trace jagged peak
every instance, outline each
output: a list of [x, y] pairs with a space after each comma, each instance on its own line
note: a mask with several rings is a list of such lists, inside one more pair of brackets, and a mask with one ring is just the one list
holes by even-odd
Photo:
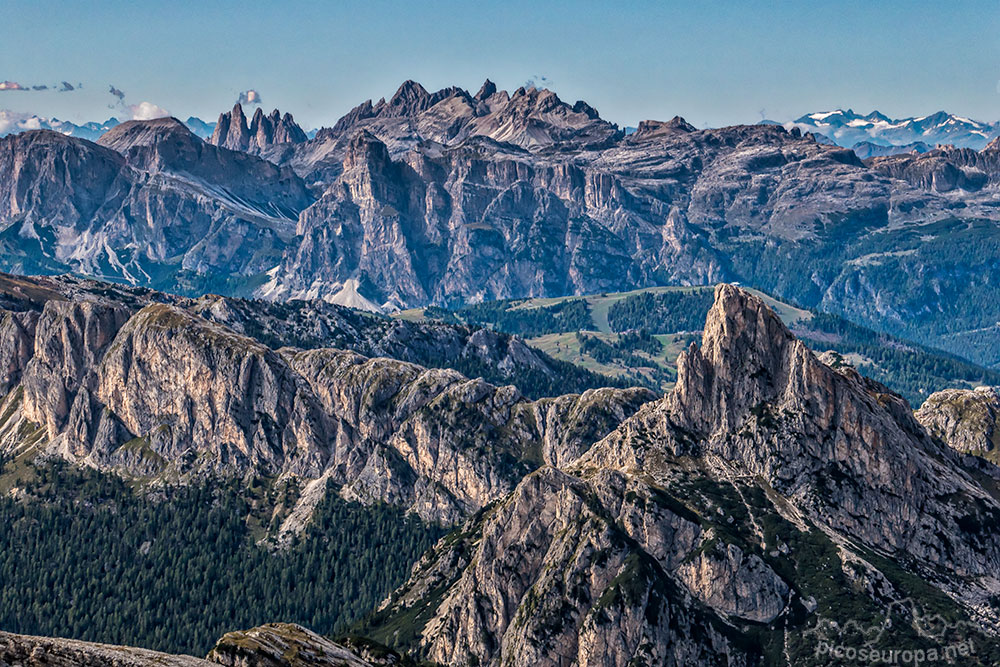
[[748, 411], [763, 403], [773, 401], [787, 389], [791, 367], [804, 365], [825, 368], [800, 341], [796, 339], [774, 311], [760, 297], [733, 285], [720, 283], [715, 290], [714, 302], [708, 313], [700, 347], [694, 344], [678, 358], [678, 378], [676, 387], [668, 397], [668, 402], [691, 430], [710, 433], [720, 429], [731, 430], [737, 428]]
[[496, 84], [487, 78], [479, 90], [474, 97], [477, 101], [483, 101], [493, 96], [497, 91]]
[[577, 100], [574, 104], [572, 108], [574, 112], [585, 114], [589, 119], [599, 119], [599, 114], [597, 110], [583, 100]]
[[675, 388], [664, 401], [682, 427], [706, 436], [716, 433], [733, 433], [739, 430], [751, 414], [778, 408], [809, 414], [819, 429], [848, 428], [839, 414], [845, 410], [865, 412], [877, 420], [887, 417], [911, 432], [917, 429], [907, 402], [875, 381], [862, 377], [850, 366], [835, 371], [825, 364], [801, 341], [797, 339], [761, 297], [733, 285], [721, 284], [716, 287], [714, 302], [708, 313], [700, 347], [693, 343], [678, 359], [678, 379]]
[[983, 151], [1000, 151], [1000, 135], [991, 141], [984, 147]]
[[235, 119], [242, 119], [245, 124], [246, 117], [241, 104], [237, 102], [234, 106], [231, 112], [231, 116]]
[[388, 103], [388, 105], [394, 107], [419, 101], [430, 97], [429, 93], [422, 85], [415, 81], [411, 80], [405, 80], [399, 87]]
[[284, 117], [276, 107], [267, 115], [261, 107], [257, 107], [248, 126], [240, 103], [236, 103], [232, 111], [221, 114], [209, 142], [214, 145], [241, 151], [259, 152], [279, 143], [301, 143], [307, 141], [307, 135], [293, 120], [291, 114], [286, 113]]

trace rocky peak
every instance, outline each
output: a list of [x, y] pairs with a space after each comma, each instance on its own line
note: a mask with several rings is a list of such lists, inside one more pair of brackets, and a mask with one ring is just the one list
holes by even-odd
[[578, 100], [574, 104], [572, 108], [575, 113], [581, 113], [593, 120], [599, 118], [599, 114], [596, 109], [582, 100]]
[[181, 122], [174, 118], [163, 118], [145, 121], [131, 121], [118, 125], [100, 138], [98, 143], [114, 150], [123, 155], [130, 166], [145, 171], [165, 171], [197, 170], [194, 166], [201, 161], [205, 144]]
[[170, 117], [141, 121], [129, 121], [120, 124], [108, 131], [97, 140], [98, 144], [112, 149], [123, 154], [135, 146], [148, 146], [157, 144], [165, 140], [169, 137], [179, 137], [185, 140], [193, 140], [198, 141], [194, 134], [178, 119]]
[[427, 90], [420, 84], [412, 80], [407, 80], [399, 87], [388, 103], [388, 107], [399, 112], [402, 115], [411, 115], [426, 108], [426, 103], [431, 97]]
[[276, 145], [288, 143], [295, 144], [306, 142], [308, 138], [304, 131], [295, 122], [291, 114], [286, 113], [282, 115], [278, 109], [274, 109], [270, 114], [266, 114], [258, 106], [248, 126], [241, 104], [236, 104], [231, 112], [221, 114], [212, 136], [207, 143], [235, 150], [258, 154]]
[[345, 171], [353, 168], [365, 166], [376, 168], [390, 163], [390, 158], [386, 145], [373, 134], [365, 129], [354, 136], [348, 146], [344, 161], [344, 167]]
[[1000, 151], [1000, 135], [991, 141], [984, 147], [983, 151]]
[[791, 368], [803, 363], [811, 366], [819, 373], [823, 367], [800, 342], [794, 338], [776, 314], [757, 296], [729, 284], [720, 284], [715, 290], [715, 301], [707, 316], [701, 347], [693, 345], [678, 358], [678, 382], [669, 399], [679, 415], [683, 415], [690, 427], [705, 434], [737, 427], [745, 414], [756, 406], [772, 402], [789, 387]]
[[497, 88], [494, 82], [487, 78], [481, 87], [474, 97], [475, 100], [480, 101], [484, 101], [493, 96], [497, 92]]
[[308, 139], [305, 133], [295, 122], [291, 114], [286, 113], [282, 116], [278, 109], [274, 109], [270, 114], [265, 115], [262, 109], [258, 108], [254, 115], [249, 128], [250, 140], [248, 149], [252, 152], [261, 152], [277, 144], [290, 143], [302, 143]]
[[255, 143], [266, 146], [271, 144], [273, 140], [274, 128], [274, 120], [273, 115], [265, 118], [262, 108], [258, 107], [255, 112], [250, 123], [249, 131]]
[[638, 141], [643, 141], [659, 137], [690, 133], [696, 131], [696, 128], [690, 124], [683, 118], [676, 116], [667, 122], [649, 120], [645, 120], [640, 122], [636, 131], [629, 139], [633, 142]]
[[237, 103], [230, 112], [221, 113], [209, 143], [234, 150], [244, 151], [248, 149], [250, 141], [250, 131], [241, 104]]
[[275, 128], [274, 143], [302, 143], [308, 140], [306, 133], [294, 120], [293, 115], [287, 112], [277, 121], [278, 111], [276, 108], [272, 114], [275, 119]]

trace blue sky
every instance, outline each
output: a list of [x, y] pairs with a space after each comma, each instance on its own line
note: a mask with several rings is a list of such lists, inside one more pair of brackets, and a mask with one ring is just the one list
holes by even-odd
[[[73, 91], [0, 91], [0, 108], [79, 121], [129, 115], [125, 107], [147, 101], [183, 118], [193, 114], [212, 121], [246, 89], [258, 90], [266, 107], [290, 111], [307, 127], [330, 124], [358, 102], [390, 95], [404, 79], [415, 79], [431, 89], [457, 84], [475, 91], [487, 76], [511, 91], [529, 80], [545, 82], [565, 100], [585, 99], [610, 120], [626, 126], [647, 118], [668, 119], [678, 113], [699, 127], [758, 121], [762, 115], [783, 121], [807, 112], [842, 107], [867, 112], [875, 107], [891, 116], [921, 116], [940, 109], [983, 120], [1000, 120], [1000, 5], [997, 1], [737, 2], [555, 2], [512, 0], [501, 3], [447, 2], [189, 2], [70, 2], [3, 0], [4, 39], [0, 42], [0, 79], [26, 85], [84, 85]], [[123, 103], [108, 92], [112, 84], [125, 94]]]

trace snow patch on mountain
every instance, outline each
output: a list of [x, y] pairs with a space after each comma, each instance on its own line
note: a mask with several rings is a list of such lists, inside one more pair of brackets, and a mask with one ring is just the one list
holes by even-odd
[[[824, 136], [844, 147], [853, 147], [859, 144], [873, 144], [879, 146], [906, 146], [921, 143], [932, 147], [939, 144], [949, 144], [961, 148], [980, 150], [992, 139], [1000, 135], [1000, 122], [992, 123], [979, 121], [941, 111], [927, 116], [893, 119], [877, 111], [862, 115], [850, 110], [837, 110], [809, 113], [795, 120], [781, 124], [787, 129], [797, 128], [802, 131]], [[762, 121], [770, 125], [775, 121]]]

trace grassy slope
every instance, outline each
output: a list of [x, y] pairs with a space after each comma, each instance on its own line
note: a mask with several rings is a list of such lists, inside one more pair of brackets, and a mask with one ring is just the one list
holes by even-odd
[[[758, 290], [751, 290], [765, 301], [797, 335], [816, 351], [836, 349], [863, 373], [887, 384], [917, 406], [933, 391], [949, 387], [973, 387], [979, 384], [1000, 383], [1000, 374], [981, 368], [942, 352], [869, 331], [830, 332], [827, 324], [819, 324], [811, 311], [778, 300]], [[575, 332], [557, 331], [529, 338], [528, 343], [556, 358], [611, 377], [623, 378], [664, 391], [670, 388], [676, 373], [676, 359], [680, 351], [697, 338], [697, 332], [676, 331], [666, 321], [662, 329], [649, 331], [665, 345], [660, 354], [652, 355], [641, 352], [637, 355], [650, 360], [648, 366], [637, 367], [630, 362], [607, 360], [599, 361], [582, 350]], [[614, 305], [632, 297], [644, 294], [660, 295], [670, 293], [694, 295], [714, 288], [707, 287], [656, 287], [617, 293], [515, 300], [508, 301], [506, 311], [511, 314], [527, 310], [554, 309], [574, 301], [583, 301], [590, 311], [591, 325], [580, 330], [584, 333], [613, 344], [619, 337], [609, 324], [609, 312]], [[417, 321], [429, 319], [422, 308], [398, 313], [397, 317]], [[490, 322], [476, 321], [475, 311], [464, 309], [453, 313], [460, 319], [489, 326]], [[939, 364], [943, 359], [947, 365], [962, 367], [948, 371], [924, 370]], [[858, 333], [879, 337], [876, 343], [858, 338]], [[883, 360], [873, 358], [873, 351], [879, 352]], [[898, 367], [899, 363], [906, 363], [905, 370]]]

